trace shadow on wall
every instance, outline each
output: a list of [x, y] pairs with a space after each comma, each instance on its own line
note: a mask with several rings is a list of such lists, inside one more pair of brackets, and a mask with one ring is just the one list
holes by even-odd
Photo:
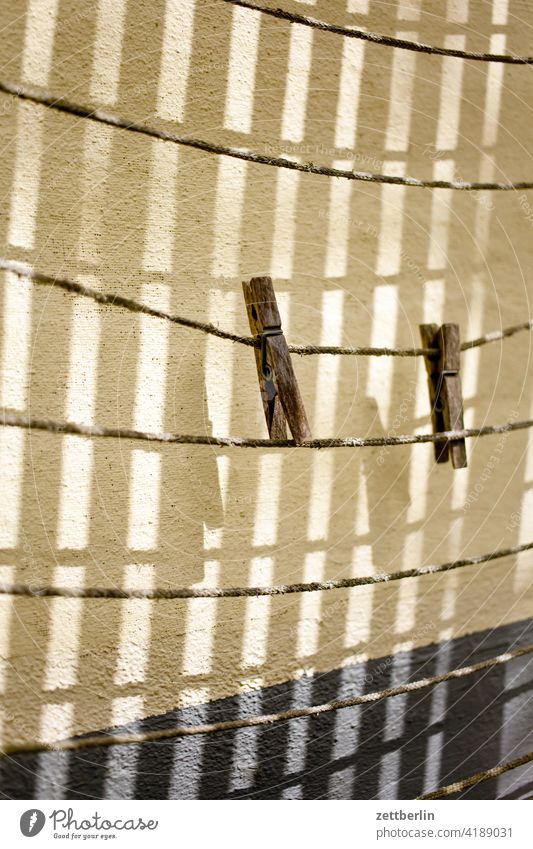
[[[0, 96], [0, 120], [6, 144], [0, 166], [3, 252], [12, 258], [238, 332], [248, 332], [240, 280], [262, 272], [273, 275], [288, 338], [295, 343], [417, 345], [419, 322], [458, 320], [467, 339], [530, 314], [524, 280], [531, 258], [530, 225], [516, 197], [420, 190], [331, 180], [208, 155], [62, 115]], [[527, 541], [531, 475], [526, 433], [469, 445], [469, 468], [456, 473], [434, 465], [430, 446], [344, 451], [242, 451], [189, 446], [139, 447], [129, 442], [5, 431], [0, 436], [4, 488], [1, 579], [32, 584], [149, 586], [262, 584], [317, 580], [416, 566]], [[218, 2], [157, 0], [148, 8], [103, 0], [89, 10], [74, 2], [60, 4], [54, 17], [29, 0], [22, 16], [6, 4], [2, 65], [10, 78], [190, 135], [300, 159], [425, 178], [520, 179], [533, 169], [527, 153], [531, 122], [517, 107], [529, 70], [407, 53], [287, 24]], [[50, 740], [110, 727], [224, 716], [328, 700], [353, 686], [373, 689], [377, 658], [390, 658], [379, 687], [406, 679], [416, 667], [431, 675], [451, 639], [460, 656], [501, 647], [505, 629], [460, 642], [464, 635], [526, 619], [531, 555], [519, 559], [393, 585], [296, 597], [176, 602], [2, 599], [1, 682], [5, 702], [4, 741]], [[493, 765], [527, 741], [526, 679], [520, 715], [507, 721], [506, 671], [483, 676], [483, 686], [451, 685], [434, 717], [438, 695], [411, 697], [393, 715], [399, 729], [388, 739], [388, 704], [263, 731], [71, 758], [48, 755], [23, 760], [22, 774], [4, 761], [3, 794], [17, 795], [23, 773], [25, 796], [269, 795], [277, 780], [294, 796], [407, 795], [421, 787], [421, 768], [434, 782]], [[265, 434], [252, 353], [229, 343], [36, 286], [6, 274], [3, 283], [2, 406], [40, 416], [159, 431], [252, 435]], [[429, 426], [423, 363], [413, 360], [313, 357], [294, 363], [315, 436], [398, 434]], [[452, 2], [439, 15], [420, 12], [417, 4], [344, 3], [318, 0], [312, 15], [450, 46], [518, 52], [529, 26], [510, 5], [472, 2], [469, 17]], [[466, 426], [531, 416], [530, 339], [522, 337], [464, 354]], [[485, 709], [485, 687], [494, 687], [495, 705], [482, 711], [485, 744], [465, 762], [465, 718]], [[453, 740], [431, 772], [449, 728]], [[343, 733], [354, 723], [358, 738]]]

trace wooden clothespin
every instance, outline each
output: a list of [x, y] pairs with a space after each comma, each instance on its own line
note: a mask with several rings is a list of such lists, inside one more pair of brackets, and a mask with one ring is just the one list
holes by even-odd
[[[449, 324], [439, 326], [435, 324], [420, 324], [420, 329], [423, 347], [437, 349], [439, 353], [433, 357], [425, 356], [434, 433], [464, 429], [463, 414], [463, 405], [460, 372], [460, 335], [459, 324]], [[434, 443], [436, 463], [447, 462], [450, 456], [454, 468], [465, 468], [467, 463], [465, 439]]]
[[256, 277], [247, 282], [242, 282], [251, 333], [259, 340], [259, 346], [255, 348], [255, 355], [258, 378], [269, 435], [271, 439], [287, 439], [287, 423], [295, 441], [300, 442], [311, 437], [311, 433], [307, 419], [303, 402], [293, 368], [286, 340], [281, 329], [281, 321], [271, 277]]

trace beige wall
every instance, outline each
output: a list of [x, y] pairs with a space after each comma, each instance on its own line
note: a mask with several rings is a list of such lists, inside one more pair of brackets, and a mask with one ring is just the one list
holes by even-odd
[[[474, 194], [380, 186], [305, 175], [213, 156], [69, 117], [1, 95], [0, 100], [3, 255], [241, 333], [248, 332], [240, 280], [262, 272], [273, 275], [288, 338], [295, 343], [417, 345], [419, 322], [458, 321], [465, 339], [530, 317], [532, 226], [516, 193]], [[431, 446], [313, 452], [164, 447], [8, 430], [0, 432], [2, 488], [2, 578], [20, 582], [125, 586], [268, 583], [357, 575], [435, 563], [529, 540], [533, 534], [529, 513], [533, 460], [526, 432], [468, 442], [469, 468], [436, 467]], [[425, 56], [322, 33], [204, 0], [65, 2], [55, 0], [2, 1], [1, 75], [181, 133], [320, 163], [427, 178], [532, 180], [531, 69]], [[531, 612], [530, 554], [478, 567], [379, 587], [272, 599], [171, 602], [2, 599], [1, 684], [5, 695], [4, 740], [53, 739], [271, 683], [526, 618]], [[266, 434], [251, 350], [24, 282], [6, 274], [3, 285], [2, 405], [39, 416], [157, 430], [254, 436]], [[423, 363], [417, 360], [314, 357], [295, 361], [314, 436], [375, 435], [429, 429], [429, 409]], [[332, 21], [455, 47], [531, 52], [531, 13], [523, 2], [432, 3], [430, 13], [411, 2], [287, 2], [285, 7]], [[526, 334], [463, 355], [466, 426], [532, 417], [531, 338]]]

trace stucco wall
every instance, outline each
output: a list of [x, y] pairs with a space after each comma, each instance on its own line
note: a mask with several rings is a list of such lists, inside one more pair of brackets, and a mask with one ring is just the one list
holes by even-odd
[[[290, 342], [357, 345], [419, 345], [419, 322], [458, 321], [465, 339], [529, 318], [532, 224], [520, 194], [451, 192], [341, 181], [218, 157], [81, 120], [0, 95], [3, 254], [39, 268], [246, 334], [241, 279], [271, 273]], [[436, 563], [532, 539], [529, 510], [533, 464], [527, 431], [468, 442], [468, 469], [435, 465], [431, 446], [291, 452], [134, 444], [4, 429], [0, 434], [2, 487], [2, 578], [29, 583], [152, 585], [275, 583], [364, 574]], [[324, 33], [204, 0], [3, 2], [2, 75], [151, 124], [211, 140], [343, 167], [429, 178], [521, 180], [532, 176], [531, 68], [414, 54]], [[478, 567], [372, 588], [254, 600], [146, 601], [2, 599], [1, 679], [5, 703], [3, 741], [47, 740], [119, 724], [450, 639], [530, 617], [532, 553]], [[4, 407], [38, 416], [153, 430], [254, 436], [266, 434], [251, 350], [5, 276], [3, 280], [2, 398]], [[395, 434], [430, 428], [424, 364], [416, 359], [294, 358], [314, 436]], [[518, 53], [530, 51], [532, 17], [525, 2], [436, 3], [422, 13], [417, 2], [286, 2], [286, 7], [325, 19], [453, 47]], [[532, 417], [531, 340], [528, 333], [463, 355], [463, 384], [467, 427]]]

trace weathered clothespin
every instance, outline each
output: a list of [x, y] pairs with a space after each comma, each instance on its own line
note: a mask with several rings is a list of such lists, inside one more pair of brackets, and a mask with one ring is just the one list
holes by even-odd
[[281, 321], [271, 277], [256, 277], [242, 284], [251, 333], [258, 339], [259, 345], [255, 349], [255, 355], [258, 378], [269, 435], [271, 439], [287, 439], [287, 423], [295, 441], [300, 442], [311, 437], [311, 433], [285, 338], [281, 326]]
[[[438, 354], [425, 357], [432, 414], [433, 432], [464, 430], [463, 413], [463, 405], [460, 372], [460, 332], [458, 324], [444, 324], [440, 327], [435, 324], [422, 324], [420, 328], [423, 347], [437, 349]], [[450, 456], [454, 469], [467, 467], [465, 439], [435, 443], [435, 456], [437, 463], [447, 462]]]

